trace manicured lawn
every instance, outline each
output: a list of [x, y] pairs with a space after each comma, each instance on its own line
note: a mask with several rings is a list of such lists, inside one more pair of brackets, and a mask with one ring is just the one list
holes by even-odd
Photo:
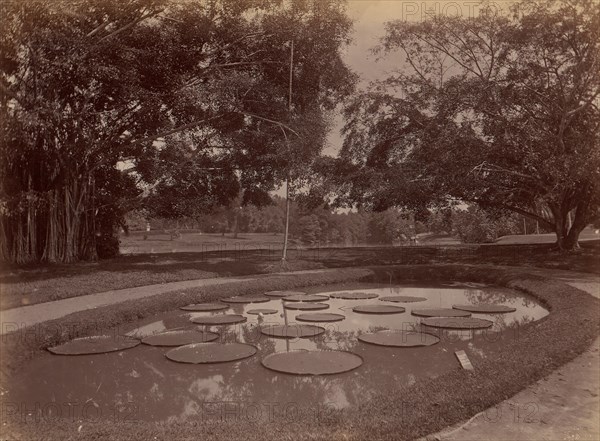
[[[498, 244], [525, 244], [548, 243], [556, 243], [556, 236], [553, 232], [547, 234], [543, 234], [535, 235], [537, 234], [525, 235], [512, 235], [500, 237], [496, 242]], [[593, 228], [587, 228], [580, 233], [580, 241], [600, 240], [600, 234], [597, 234]]]
[[[81, 263], [70, 265], [52, 265], [17, 267], [5, 267], [0, 274], [2, 293], [0, 300], [0, 309], [4, 309], [111, 290], [177, 281], [228, 276], [237, 276], [275, 272], [282, 269], [279, 263], [280, 253], [272, 249], [239, 249], [200, 253], [184, 252], [130, 255], [93, 263]], [[552, 250], [552, 244], [530, 245], [497, 245], [432, 247], [428, 246], [404, 247], [377, 247], [298, 249], [294, 247], [290, 250], [287, 270], [295, 270], [388, 264], [439, 263], [488, 263], [506, 265], [524, 265], [598, 273], [600, 253], [598, 242], [584, 242], [580, 253], [564, 254]]]
[[242, 250], [265, 249], [278, 250], [282, 249], [283, 239], [282, 234], [240, 233], [236, 239], [230, 232], [224, 235], [220, 234], [192, 232], [181, 231], [180, 236], [172, 239], [169, 231], [162, 231], [158, 230], [147, 233], [143, 232], [133, 232], [129, 235], [120, 234], [121, 253], [129, 254], [163, 253], [186, 252], [201, 252]]
[[[81, 263], [70, 265], [52, 265], [5, 268], [0, 277], [2, 292], [0, 299], [0, 309], [5, 309], [112, 290], [178, 281], [218, 277], [239, 276], [277, 271], [276, 259], [267, 256], [241, 257], [229, 256], [218, 253], [175, 253], [167, 254], [126, 256], [92, 263]], [[290, 266], [291, 269], [308, 269], [319, 265], [315, 262], [294, 261]]]
[[[529, 245], [536, 244], [552, 244], [556, 242], [556, 235], [553, 233], [545, 234], [510, 235], [499, 237], [494, 243], [498, 245], [512, 245], [525, 244]], [[442, 232], [441, 234], [426, 234], [419, 237], [419, 242], [423, 245], [437, 245], [441, 246], [454, 245], [460, 245], [462, 241], [457, 237], [448, 235]], [[600, 240], [600, 232], [597, 234], [595, 229], [588, 227], [581, 232], [580, 237], [580, 242], [595, 241]]]

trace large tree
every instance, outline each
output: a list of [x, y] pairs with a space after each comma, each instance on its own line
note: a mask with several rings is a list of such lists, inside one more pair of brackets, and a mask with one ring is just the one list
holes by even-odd
[[341, 178], [330, 179], [339, 193], [341, 202], [360, 203], [382, 209], [388, 206], [416, 207], [446, 204], [459, 201], [513, 211], [529, 217], [556, 232], [560, 249], [572, 249], [578, 246], [579, 233], [592, 219], [600, 204], [599, 97], [600, 89], [600, 4], [589, 0], [567, 2], [549, 1], [517, 3], [511, 15], [494, 14], [484, 8], [477, 17], [433, 17], [421, 23], [398, 21], [387, 23], [386, 32], [378, 51], [382, 57], [396, 57], [399, 61], [397, 71], [357, 97], [346, 109], [346, 136], [340, 160], [324, 164], [326, 170], [335, 170]]
[[[237, 127], [231, 125], [226, 133], [199, 128], [171, 138], [164, 150], [180, 151], [179, 142], [188, 146], [187, 164], [197, 161], [204, 162], [204, 167], [192, 166], [196, 174], [215, 175], [234, 172], [238, 180], [235, 191], [240, 193], [236, 205], [239, 209], [239, 203], [261, 205], [269, 202], [267, 194], [284, 181], [290, 186], [292, 193], [310, 178], [310, 164], [320, 153], [324, 145], [331, 114], [337, 103], [352, 91], [355, 78], [341, 59], [341, 49], [349, 40], [350, 22], [345, 13], [343, 2], [297, 1], [272, 10], [257, 22], [260, 29], [268, 38], [248, 41], [254, 53], [259, 53], [271, 62], [248, 66], [242, 71], [236, 70], [214, 82], [212, 87], [224, 90], [246, 112], [246, 116]], [[189, 210], [211, 208], [204, 203], [205, 198], [195, 196], [191, 186], [184, 180], [169, 178], [169, 189], [187, 193]], [[165, 185], [159, 184], [153, 188], [149, 201], [172, 199]], [[179, 173], [179, 163], [171, 161], [165, 165], [177, 166], [173, 173]], [[160, 180], [164, 181], [171, 173], [158, 173]], [[212, 167], [207, 163], [207, 159], [214, 162]], [[159, 163], [153, 158], [149, 161], [153, 164]]]
[[[281, 164], [288, 160], [280, 152], [285, 133], [299, 143], [300, 131], [292, 129], [293, 118], [287, 110], [287, 62], [285, 42], [298, 37], [307, 58], [319, 53], [323, 66], [319, 72], [310, 59], [299, 67], [305, 91], [298, 96], [297, 108], [311, 109], [319, 121], [353, 82], [337, 51], [346, 38], [349, 26], [339, 2], [290, 2], [255, 0], [174, 1], [166, 0], [74, 0], [70, 2], [37, 1], [2, 2], [0, 13], [0, 43], [1, 179], [0, 248], [3, 259], [21, 262], [41, 260], [66, 262], [96, 256], [97, 217], [103, 213], [119, 214], [114, 210], [97, 210], [98, 178], [113, 176], [118, 163], [126, 161], [135, 166], [133, 176], [147, 185], [181, 194], [181, 185], [195, 185], [202, 203], [223, 202], [238, 196], [231, 185], [242, 169], [241, 184], [253, 191], [273, 188]], [[103, 195], [108, 204], [127, 192], [106, 194], [120, 189], [109, 180]], [[305, 37], [305, 27], [287, 25], [310, 22], [311, 35]], [[166, 167], [169, 156], [177, 169]], [[338, 73], [343, 81], [335, 83]]]

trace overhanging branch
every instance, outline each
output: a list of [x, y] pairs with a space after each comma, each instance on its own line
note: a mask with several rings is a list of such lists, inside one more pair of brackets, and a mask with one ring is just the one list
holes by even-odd
[[161, 133], [148, 137], [132, 141], [129, 145], [135, 145], [140, 144], [146, 142], [152, 141], [181, 132], [188, 129], [196, 127], [202, 124], [219, 118], [223, 116], [223, 114], [220, 114], [213, 117], [198, 121], [182, 125], [166, 132]]
[[539, 215], [532, 213], [520, 208], [506, 204], [493, 204], [500, 207], [517, 213], [534, 220], [538, 221], [549, 228], [554, 229], [555, 225], [551, 222]]
[[300, 137], [299, 133], [297, 132], [287, 125], [279, 121], [274, 120], [264, 117], [250, 113], [244, 112], [239, 112], [240, 114], [251, 117], [266, 121], [279, 126], [282, 128], [289, 130], [290, 132], [299, 137]]

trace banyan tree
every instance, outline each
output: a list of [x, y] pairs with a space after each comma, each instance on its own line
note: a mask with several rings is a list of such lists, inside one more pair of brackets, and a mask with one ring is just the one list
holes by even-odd
[[[299, 138], [296, 124], [308, 110], [320, 122], [351, 89], [355, 78], [341, 60], [340, 49], [347, 42], [350, 26], [342, 1], [323, 2], [244, 0], [189, 1], [161, 0], [73, 0], [66, 2], [39, 0], [0, 3], [0, 141], [0, 260], [22, 263], [39, 261], [68, 262], [111, 254], [119, 246], [114, 234], [124, 214], [139, 198], [142, 188], [151, 191], [159, 180], [176, 173], [158, 176], [161, 151], [185, 143], [185, 150], [201, 168], [197, 170], [202, 185], [191, 181], [201, 198], [223, 200], [205, 194], [221, 190], [218, 183], [237, 179], [237, 169], [244, 187], [267, 192], [280, 182], [288, 155], [281, 151], [285, 136]], [[296, 82], [294, 108], [288, 110], [289, 43], [292, 39], [299, 54], [294, 64]], [[321, 150], [326, 123], [311, 124], [310, 155]]]

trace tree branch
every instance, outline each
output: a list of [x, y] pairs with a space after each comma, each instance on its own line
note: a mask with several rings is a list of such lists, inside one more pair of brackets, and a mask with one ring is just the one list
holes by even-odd
[[532, 213], [520, 208], [511, 205], [505, 204], [492, 204], [502, 208], [506, 209], [517, 213], [534, 220], [538, 221], [549, 228], [554, 229], [555, 225], [543, 217], [539, 215]]
[[239, 113], [243, 115], [255, 118], [269, 122], [277, 125], [288, 130], [295, 135], [299, 137], [300, 137], [299, 133], [297, 132], [287, 125], [279, 121], [274, 120], [264, 117], [250, 113], [240, 111]]
[[146, 142], [152, 141], [169, 136], [173, 134], [181, 132], [188, 129], [196, 127], [206, 122], [220, 118], [224, 115], [220, 114], [209, 118], [182, 125], [175, 128], [166, 132], [161, 133], [148, 137], [131, 141], [130, 145], [135, 145], [140, 144]]
[[163, 12], [163, 9], [159, 9], [148, 13], [120, 28], [116, 30], [101, 38], [97, 43], [102, 43], [102, 42], [131, 28], [139, 23], [160, 13]]

